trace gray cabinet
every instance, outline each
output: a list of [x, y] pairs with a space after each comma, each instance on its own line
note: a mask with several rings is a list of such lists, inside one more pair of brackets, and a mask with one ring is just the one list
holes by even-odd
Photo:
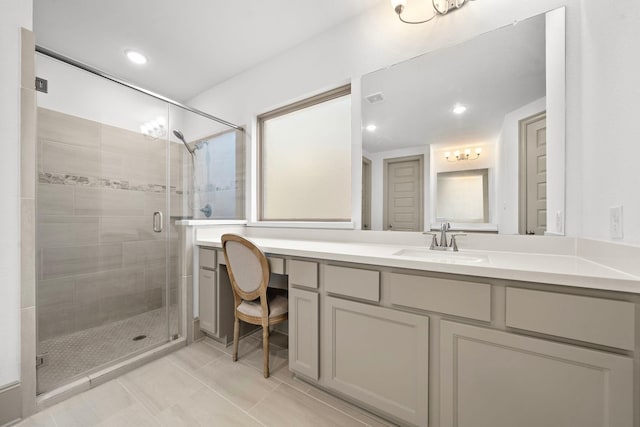
[[426, 427], [428, 419], [429, 318], [386, 308], [326, 296], [324, 300], [323, 321], [322, 376], [325, 385], [374, 409], [388, 414], [405, 423]]
[[315, 380], [319, 379], [319, 346], [318, 335], [319, 331], [318, 300], [318, 294], [312, 291], [290, 288], [288, 293], [289, 309], [289, 369], [295, 373], [302, 375]]
[[199, 259], [199, 272], [198, 276], [199, 290], [199, 315], [200, 329], [212, 335], [217, 335], [217, 313], [216, 306], [217, 284], [217, 274], [216, 251], [213, 249], [202, 247], [198, 251]]
[[442, 321], [440, 327], [440, 427], [572, 427], [633, 426], [633, 359], [618, 355], [474, 326]]
[[227, 344], [233, 339], [233, 297], [231, 287], [225, 265], [223, 252], [201, 246], [199, 250], [199, 272], [198, 276], [199, 296], [199, 315], [200, 329], [210, 336]]

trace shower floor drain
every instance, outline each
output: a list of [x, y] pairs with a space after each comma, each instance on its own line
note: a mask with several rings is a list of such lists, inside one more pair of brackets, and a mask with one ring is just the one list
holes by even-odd
[[135, 341], [139, 341], [144, 339], [148, 337], [145, 335], [139, 335], [135, 337], [131, 340]]

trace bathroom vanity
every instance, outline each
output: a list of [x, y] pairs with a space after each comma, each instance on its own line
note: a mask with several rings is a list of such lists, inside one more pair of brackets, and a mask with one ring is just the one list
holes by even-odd
[[[402, 425], [479, 427], [546, 426], [638, 426], [640, 349], [639, 342], [640, 283], [639, 278], [573, 255], [468, 250], [457, 253], [429, 251], [427, 247], [249, 237], [267, 253], [274, 271], [288, 276], [289, 304], [289, 368], [300, 378]], [[230, 336], [224, 325], [224, 311], [232, 306], [220, 276], [221, 254], [219, 238], [197, 238], [200, 246], [200, 327], [220, 339]]]

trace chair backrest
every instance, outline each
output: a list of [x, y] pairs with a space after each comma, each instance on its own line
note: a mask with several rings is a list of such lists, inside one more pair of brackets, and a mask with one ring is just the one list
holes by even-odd
[[265, 255], [257, 246], [247, 239], [235, 234], [224, 234], [221, 238], [224, 254], [227, 264], [227, 268], [236, 301], [236, 306], [240, 303], [239, 298], [246, 300], [253, 300], [259, 297], [266, 297], [266, 292], [269, 281], [270, 273], [269, 266]]

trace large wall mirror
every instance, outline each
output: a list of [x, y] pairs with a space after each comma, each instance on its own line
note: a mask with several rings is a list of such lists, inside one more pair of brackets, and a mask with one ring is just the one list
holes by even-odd
[[564, 9], [558, 9], [489, 32], [457, 45], [437, 50], [364, 76], [362, 80], [363, 161], [367, 169], [363, 176], [363, 225], [364, 229], [419, 231], [437, 227], [445, 220], [460, 229], [490, 231], [506, 234], [562, 234], [564, 226]]

